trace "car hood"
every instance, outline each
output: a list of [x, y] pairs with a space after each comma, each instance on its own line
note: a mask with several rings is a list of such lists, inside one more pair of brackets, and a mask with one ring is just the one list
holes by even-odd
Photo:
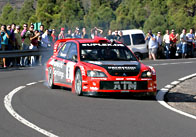
[[109, 74], [113, 76], [135, 76], [139, 74], [141, 66], [139, 62], [137, 61], [89, 61], [85, 63], [93, 64], [92, 65], [93, 68], [93, 65], [96, 65], [106, 69]]

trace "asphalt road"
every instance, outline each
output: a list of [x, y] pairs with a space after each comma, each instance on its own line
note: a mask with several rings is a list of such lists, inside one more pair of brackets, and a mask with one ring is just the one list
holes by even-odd
[[[196, 133], [195, 126], [196, 128], [196, 121], [171, 111], [160, 105], [156, 100], [130, 97], [131, 98], [106, 98], [84, 97], [79, 97], [73, 94], [69, 90], [61, 89], [50, 90], [43, 82], [26, 87], [14, 95], [12, 102], [13, 109], [25, 119], [55, 135], [62, 137], [158, 137], [195, 137]], [[27, 83], [39, 81], [44, 79], [44, 69], [40, 67], [36, 67], [34, 68], [28, 68], [16, 70], [15, 69], [9, 70], [0, 70], [0, 137], [42, 137], [44, 135], [22, 124], [8, 113], [4, 106], [4, 97], [14, 89], [20, 86], [26, 85]], [[196, 72], [196, 59], [187, 59], [183, 60], [179, 59], [180, 60], [148, 61], [143, 61], [143, 63], [154, 66], [157, 72], [158, 90], [173, 81], [185, 76]]]

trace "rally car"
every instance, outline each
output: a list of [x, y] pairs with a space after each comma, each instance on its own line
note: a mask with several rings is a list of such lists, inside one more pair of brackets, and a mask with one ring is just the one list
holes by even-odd
[[54, 48], [54, 52], [53, 56], [49, 59], [46, 65], [46, 77], [48, 84], [50, 88], [54, 88], [57, 86], [67, 87], [72, 89], [72, 92], [78, 95], [99, 95], [121, 93], [119, 94], [128, 93], [144, 93], [152, 95], [155, 95], [157, 91], [156, 73], [153, 67], [142, 64], [128, 47], [119, 42], [112, 42], [106, 39], [98, 37], [94, 39], [65, 39], [59, 40], [55, 43]]

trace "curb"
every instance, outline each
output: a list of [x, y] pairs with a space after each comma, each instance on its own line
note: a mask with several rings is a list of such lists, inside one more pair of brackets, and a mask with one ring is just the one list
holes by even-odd
[[167, 104], [164, 100], [165, 96], [170, 90], [184, 81], [190, 79], [194, 77], [196, 77], [196, 73], [189, 75], [181, 78], [176, 81], [171, 82], [170, 84], [165, 86], [164, 88], [160, 89], [158, 93], [157, 94], [156, 99], [160, 104], [169, 109], [175, 112], [185, 116], [196, 120], [196, 116], [182, 111], [174, 108]]

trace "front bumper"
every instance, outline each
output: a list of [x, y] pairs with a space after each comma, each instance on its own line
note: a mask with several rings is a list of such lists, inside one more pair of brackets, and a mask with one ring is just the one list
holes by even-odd
[[83, 81], [82, 84], [82, 90], [84, 94], [98, 94], [115, 93], [151, 93], [155, 93], [157, 92], [157, 88], [156, 81], [151, 80], [153, 79], [135, 80], [114, 80], [94, 79], [90, 79], [92, 80]]
[[99, 96], [97, 97], [101, 96], [106, 97], [104, 96], [108, 97], [106, 96], [111, 97], [124, 97], [122, 98], [129, 97], [127, 98], [132, 97], [137, 97], [150, 96], [155, 97], [157, 93], [157, 91], [155, 92], [136, 92], [138, 93], [134, 92], [125, 93], [115, 92], [97, 92], [91, 91], [89, 92], [83, 92], [83, 95], [86, 96]]

